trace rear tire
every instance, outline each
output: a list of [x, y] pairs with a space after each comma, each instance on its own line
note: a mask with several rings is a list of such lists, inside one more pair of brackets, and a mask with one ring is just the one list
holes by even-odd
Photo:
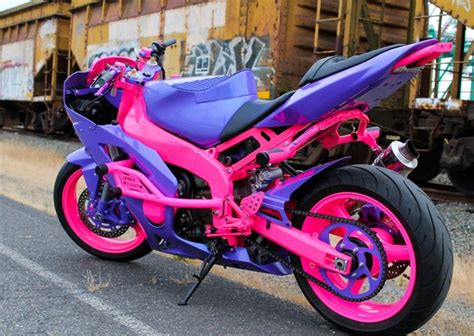
[[[61, 169], [57, 177], [54, 190], [54, 202], [57, 215], [61, 224], [68, 235], [77, 245], [87, 252], [99, 258], [115, 261], [126, 262], [140, 258], [151, 252], [151, 249], [145, 239], [138, 244], [130, 244], [130, 248], [116, 253], [99, 249], [86, 241], [86, 239], [80, 237], [72, 226], [82, 224], [80, 223], [71, 223], [71, 218], [68, 219], [66, 214], [64, 200], [65, 187], [70, 179], [74, 179], [74, 176], [80, 173], [81, 167], [70, 163], [66, 162]], [[110, 244], [114, 244], [112, 239], [110, 239]], [[93, 235], [92, 230], [89, 234]], [[106, 242], [108, 239], [102, 239]], [[101, 237], [96, 236], [100, 239]]]
[[[397, 335], [409, 333], [417, 329], [427, 322], [439, 309], [447, 295], [451, 281], [453, 269], [453, 258], [451, 240], [443, 220], [432, 202], [425, 193], [412, 182], [400, 175], [386, 169], [364, 165], [353, 165], [333, 170], [317, 181], [314, 185], [298, 203], [296, 208], [310, 211], [318, 202], [331, 195], [339, 193], [355, 193], [366, 195], [382, 204], [394, 214], [402, 225], [408, 236], [414, 251], [414, 257], [416, 261], [416, 275], [412, 291], [407, 301], [394, 316], [374, 323], [357, 321], [343, 316], [329, 307], [332, 303], [326, 298], [327, 304], [317, 295], [308, 281], [299, 275], [295, 274], [296, 279], [305, 296], [312, 305], [323, 317], [342, 328], [352, 333]], [[306, 218], [298, 216], [293, 221], [295, 227], [301, 229]], [[302, 268], [302, 258], [293, 255], [291, 261]]]

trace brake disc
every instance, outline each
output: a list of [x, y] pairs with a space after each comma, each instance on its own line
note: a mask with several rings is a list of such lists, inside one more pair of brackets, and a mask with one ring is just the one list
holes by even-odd
[[88, 229], [99, 236], [107, 238], [115, 238], [123, 235], [128, 229], [129, 225], [118, 224], [106, 222], [101, 223], [99, 227], [91, 220], [87, 212], [87, 208], [89, 205], [89, 192], [86, 188], [81, 194], [78, 201], [78, 207], [81, 219]]

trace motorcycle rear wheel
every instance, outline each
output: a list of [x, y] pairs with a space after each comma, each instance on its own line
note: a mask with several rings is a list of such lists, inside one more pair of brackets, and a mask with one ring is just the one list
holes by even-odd
[[[386, 169], [364, 165], [355, 165], [337, 169], [326, 174], [323, 179], [317, 180], [298, 203], [296, 208], [324, 214], [361, 220], [376, 233], [385, 250], [390, 273], [386, 273], [387, 279], [382, 290], [374, 297], [369, 300], [361, 302], [352, 302], [337, 296], [311, 282], [300, 275], [295, 274], [296, 279], [305, 296], [311, 304], [323, 317], [342, 328], [353, 333], [396, 335], [410, 333], [423, 325], [438, 311], [447, 295], [451, 281], [453, 269], [453, 260], [451, 240], [443, 220], [431, 200], [413, 183], [404, 177]], [[292, 255], [292, 262], [314, 276], [326, 282], [333, 282], [333, 287], [344, 293], [355, 294], [371, 286], [370, 279], [361, 277], [354, 281], [334, 274], [323, 277], [324, 271], [318, 269], [302, 258]], [[310, 234], [327, 235], [328, 226], [332, 224], [325, 220], [299, 216], [292, 219], [294, 226]], [[361, 219], [362, 209], [372, 208], [380, 217], [369, 222], [366, 217]], [[381, 268], [371, 258], [369, 274], [377, 275]], [[332, 238], [339, 247], [343, 239], [338, 228]], [[357, 242], [359, 238], [352, 237], [352, 241]], [[407, 283], [402, 277], [410, 278]], [[402, 283], [406, 289], [400, 289]], [[365, 245], [359, 240], [358, 245]], [[397, 298], [394, 293], [400, 294]]]

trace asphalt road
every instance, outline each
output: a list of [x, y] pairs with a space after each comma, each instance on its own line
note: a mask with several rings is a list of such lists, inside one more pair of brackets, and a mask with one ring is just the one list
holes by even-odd
[[[153, 254], [131, 263], [112, 263], [90, 256], [74, 244], [63, 231], [57, 219], [34, 209], [0, 196], [0, 334], [99, 334], [103, 335], [144, 334], [253, 334], [292, 334], [343, 335], [337, 329], [323, 320], [317, 313], [258, 291], [210, 274], [188, 307], [181, 307], [176, 304], [185, 294], [190, 285], [187, 280], [195, 268], [184, 263]], [[88, 290], [87, 273], [109, 285], [96, 291]]]

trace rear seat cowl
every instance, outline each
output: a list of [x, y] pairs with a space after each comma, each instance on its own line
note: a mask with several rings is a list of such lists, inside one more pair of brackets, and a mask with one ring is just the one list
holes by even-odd
[[387, 51], [403, 46], [403, 44], [396, 44], [371, 51], [360, 55], [354, 56], [348, 58], [340, 56], [331, 56], [319, 60], [313, 64], [303, 77], [298, 86], [301, 87], [339, 72], [362, 63], [371, 59]]

